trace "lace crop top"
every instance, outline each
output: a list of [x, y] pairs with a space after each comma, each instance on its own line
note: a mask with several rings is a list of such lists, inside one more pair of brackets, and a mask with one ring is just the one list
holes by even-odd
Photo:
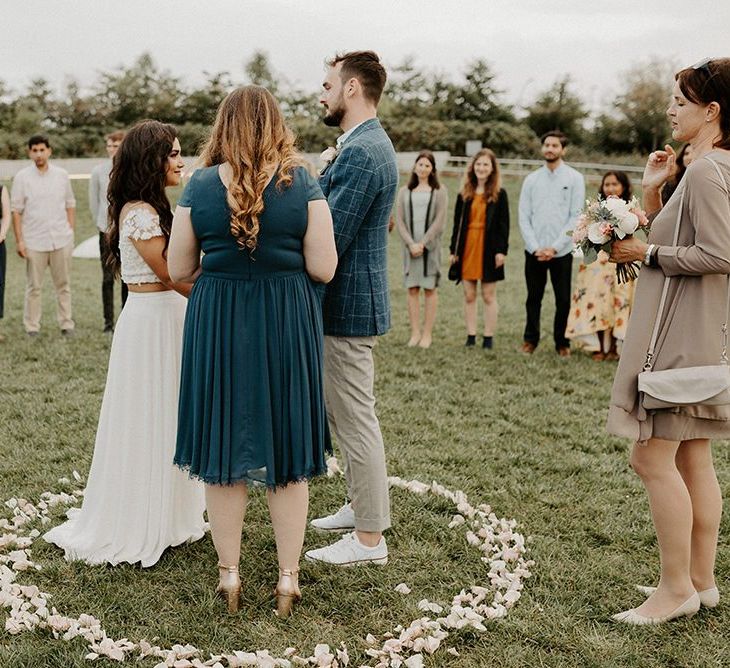
[[119, 243], [121, 262], [121, 279], [128, 284], [153, 283], [161, 283], [160, 279], [146, 263], [133, 245], [132, 240], [146, 240], [158, 236], [164, 236], [159, 223], [159, 216], [146, 208], [137, 206], [130, 209], [124, 217], [120, 226]]

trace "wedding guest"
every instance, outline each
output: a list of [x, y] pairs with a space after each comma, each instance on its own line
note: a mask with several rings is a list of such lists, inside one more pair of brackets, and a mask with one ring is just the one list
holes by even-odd
[[373, 349], [377, 338], [391, 327], [387, 267], [387, 228], [398, 185], [398, 172], [395, 151], [377, 116], [377, 108], [386, 80], [386, 72], [377, 54], [371, 51], [359, 51], [337, 56], [330, 61], [320, 100], [325, 109], [324, 124], [344, 131], [337, 141], [339, 155], [320, 176], [320, 184], [332, 211], [339, 263], [334, 279], [327, 287], [324, 300], [325, 366], [325, 390], [328, 418], [343, 456], [349, 501], [332, 515], [311, 521], [314, 527], [321, 530], [349, 532], [340, 540], [322, 549], [307, 551], [307, 560], [343, 565], [370, 563], [386, 564], [388, 553], [383, 531], [390, 527], [390, 505], [383, 439], [375, 410]]
[[675, 191], [687, 168], [692, 163], [692, 147], [689, 143], [685, 143], [676, 156], [671, 176], [663, 186], [661, 192], [661, 198], [663, 204], [667, 203], [671, 196]]
[[562, 357], [570, 357], [570, 343], [565, 335], [571, 300], [572, 242], [568, 233], [574, 226], [584, 204], [585, 188], [583, 176], [563, 161], [568, 142], [567, 137], [561, 131], [550, 131], [541, 137], [544, 166], [528, 175], [523, 182], [519, 204], [519, 224], [525, 247], [525, 278], [527, 287], [526, 322], [521, 350], [528, 354], [533, 353], [540, 341], [540, 320], [542, 301], [549, 273], [555, 297], [556, 308], [553, 326], [553, 335], [556, 352]]
[[141, 121], [129, 131], [115, 157], [109, 184], [109, 259], [114, 275], [120, 273], [130, 292], [113, 337], [92, 463], [82, 507], [68, 512], [69, 520], [45, 534], [45, 539], [64, 549], [66, 558], [96, 564], [140, 563], [143, 568], [155, 565], [166, 548], [202, 538], [205, 531], [203, 489], [172, 464], [176, 436], [179, 374], [183, 324], [189, 286], [171, 281], [165, 260], [173, 215], [164, 188], [179, 185], [183, 166], [175, 128], [156, 121]]
[[[115, 131], [106, 136], [106, 151], [109, 158], [92, 169], [89, 184], [89, 206], [92, 218], [95, 222], [99, 232], [99, 244], [102, 272], [102, 295], [104, 326], [104, 333], [112, 333], [114, 328], [114, 277], [110, 264], [106, 261], [110, 251], [108, 247], [106, 234], [109, 227], [107, 193], [110, 172], [112, 168], [112, 161], [124, 137], [124, 131]], [[127, 297], [127, 285], [122, 281], [121, 288], [121, 302], [123, 307]]]
[[[398, 231], [404, 243], [404, 279], [408, 294], [408, 310], [411, 332], [408, 346], [413, 347], [429, 348], [432, 342], [432, 332], [436, 317], [438, 300], [437, 289], [440, 277], [441, 249], [441, 238], [445, 224], [448, 195], [446, 188], [442, 188], [438, 178], [435, 157], [431, 151], [421, 151], [417, 157], [408, 184], [400, 189], [397, 196], [397, 208], [396, 215]], [[420, 291], [424, 291], [424, 323], [422, 333], [420, 323]]]
[[230, 93], [220, 105], [210, 138], [202, 153], [203, 168], [194, 173], [177, 205], [170, 250], [170, 268], [174, 278], [194, 284], [185, 322], [176, 464], [205, 482], [206, 504], [219, 564], [219, 590], [232, 613], [238, 609], [241, 583], [238, 571], [242, 530], [250, 483], [264, 483], [277, 547], [279, 577], [275, 592], [279, 616], [289, 616], [294, 602], [302, 598], [297, 579], [308, 510], [308, 479], [326, 472], [325, 452], [331, 449], [324, 404], [322, 311], [315, 282], [326, 283], [333, 277], [337, 260], [331, 216], [320, 187], [307, 170], [273, 96], [262, 86], [245, 86]]
[[[5, 241], [9, 229], [11, 216], [9, 198], [6, 188], [0, 183], [0, 321], [4, 316], [4, 299], [6, 266], [6, 248]], [[4, 342], [5, 336], [0, 332], [0, 343]]]
[[[614, 244], [611, 259], [616, 262], [644, 261], [637, 287], [635, 303], [613, 388], [607, 426], [609, 432], [635, 440], [630, 462], [647, 490], [660, 553], [660, 576], [657, 588], [641, 588], [650, 597], [637, 608], [613, 616], [616, 620], [631, 624], [653, 624], [696, 613], [700, 606], [715, 607], [719, 600], [714, 569], [722, 507], [721, 493], [712, 461], [711, 439], [730, 439], [730, 405], [679, 405], [665, 409], [645, 410], [637, 386], [637, 375], [648, 360], [652, 371], [719, 364], [726, 345], [722, 335], [728, 310], [730, 257], [730, 58], [710, 59], [677, 72], [668, 114], [674, 140], [692, 144], [692, 160], [674, 196], [663, 206], [659, 190], [672, 173], [675, 157], [671, 147], [650, 154], [642, 180], [645, 210], [656, 213], [647, 244], [633, 235]], [[661, 331], [651, 357], [649, 353], [656, 321]], [[673, 236], [679, 224], [678, 240]], [[695, 390], [694, 386], [674, 389]]]
[[489, 149], [482, 149], [472, 157], [468, 165], [456, 202], [453, 228], [450, 246], [450, 262], [457, 276], [456, 281], [463, 281], [465, 323], [467, 332], [466, 347], [475, 346], [477, 325], [477, 283], [481, 281], [481, 291], [484, 304], [484, 322], [482, 348], [492, 349], [498, 314], [498, 305], [496, 292], [497, 282], [505, 279], [504, 265], [508, 251], [509, 233], [509, 207], [507, 193], [502, 187], [500, 170], [495, 154]]
[[49, 267], [57, 298], [57, 319], [63, 336], [73, 336], [75, 326], [72, 316], [70, 279], [71, 258], [74, 245], [75, 210], [76, 204], [67, 171], [49, 163], [52, 151], [48, 137], [34, 134], [28, 141], [28, 155], [34, 164], [19, 171], [15, 176], [12, 183], [11, 206], [18, 255], [26, 260], [26, 287], [23, 323], [28, 336], [35, 337], [40, 333], [42, 300], [41, 291], [45, 269]]
[[[592, 359], [597, 361], [618, 359], [620, 346], [625, 337], [636, 282], [618, 283], [614, 264], [609, 263], [607, 254], [601, 251], [598, 260], [588, 265], [581, 263], [576, 278], [566, 332], [567, 338], [578, 343], [582, 348], [592, 353]], [[612, 170], [604, 173], [599, 190], [599, 195], [604, 198], [618, 197], [629, 203], [632, 197], [632, 185], [626, 172]]]

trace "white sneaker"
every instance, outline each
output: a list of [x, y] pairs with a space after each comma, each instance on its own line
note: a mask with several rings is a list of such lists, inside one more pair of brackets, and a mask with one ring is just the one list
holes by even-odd
[[325, 517], [314, 519], [310, 522], [310, 526], [321, 531], [336, 532], [353, 531], [355, 528], [355, 517], [354, 512], [350, 503], [346, 503], [335, 513]]
[[381, 565], [387, 564], [388, 558], [388, 549], [383, 536], [377, 546], [371, 548], [364, 545], [358, 540], [356, 534], [352, 532], [346, 534], [338, 541], [328, 546], [306, 552], [305, 559], [312, 562], [326, 563], [344, 566], [348, 566], [371, 563]]

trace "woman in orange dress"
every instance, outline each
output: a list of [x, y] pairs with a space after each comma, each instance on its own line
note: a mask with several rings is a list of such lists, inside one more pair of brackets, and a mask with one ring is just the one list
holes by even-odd
[[508, 250], [509, 230], [509, 208], [507, 194], [501, 186], [500, 171], [495, 154], [489, 149], [482, 149], [470, 160], [456, 203], [453, 229], [450, 247], [451, 279], [463, 282], [465, 323], [467, 331], [466, 347], [474, 346], [476, 342], [477, 318], [477, 282], [481, 282], [481, 289], [484, 306], [484, 323], [482, 347], [490, 350], [493, 346], [493, 339], [497, 324], [498, 308], [496, 293], [496, 282], [504, 279], [504, 264]]

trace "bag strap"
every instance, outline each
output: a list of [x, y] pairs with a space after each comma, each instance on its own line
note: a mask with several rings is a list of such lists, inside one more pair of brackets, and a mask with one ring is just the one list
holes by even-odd
[[[670, 280], [669, 276], [665, 278], [656, 318], [649, 345], [643, 371], [650, 371], [653, 366], [653, 361], [660, 325], [660, 319], [665, 307]], [[724, 322], [722, 326], [722, 345], [721, 364], [728, 364], [727, 350], [728, 346], [728, 320], [730, 320], [730, 275], [728, 275], [728, 283], [727, 304]], [[673, 239], [673, 246], [677, 246], [678, 241], [686, 187], [686, 183], [682, 184], [680, 201]], [[714, 166], [726, 191], [730, 195], [725, 177], [718, 165], [712, 158], [704, 157]]]
[[457, 235], [455, 251], [454, 255], [458, 255], [460, 243], [463, 231], [465, 215], [466, 205], [467, 201], [462, 198], [462, 208]]

